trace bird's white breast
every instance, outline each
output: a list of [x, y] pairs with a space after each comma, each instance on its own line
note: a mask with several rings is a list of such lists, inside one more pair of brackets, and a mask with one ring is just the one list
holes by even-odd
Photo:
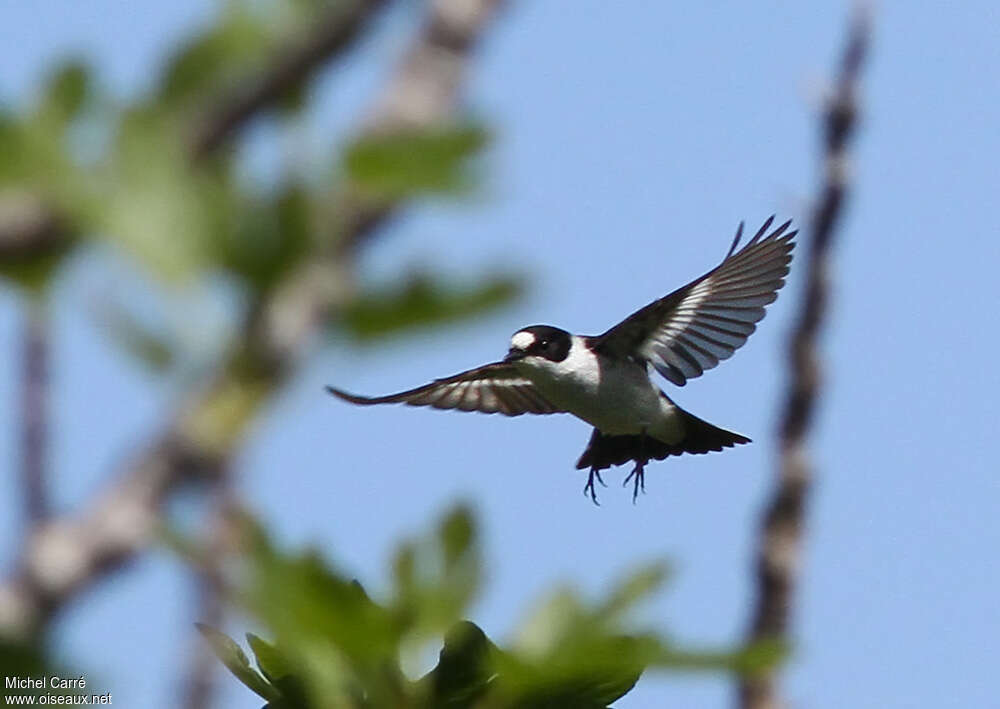
[[530, 357], [520, 361], [518, 367], [550, 401], [596, 427], [606, 434], [634, 434], [644, 432], [670, 443], [678, 441], [682, 434], [675, 407], [664, 397], [650, 379], [644, 367], [631, 362], [605, 358], [601, 359], [585, 345], [583, 338], [574, 335], [569, 354], [562, 362], [553, 362], [540, 357]]

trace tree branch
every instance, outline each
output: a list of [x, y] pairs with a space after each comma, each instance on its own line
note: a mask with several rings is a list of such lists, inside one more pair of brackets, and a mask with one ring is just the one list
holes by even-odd
[[[233, 522], [234, 510], [238, 509], [232, 476], [229, 470], [223, 470], [210, 493], [211, 508], [207, 515], [205, 532], [201, 536], [205, 541], [198, 557], [192, 560], [195, 601], [195, 619], [214, 628], [222, 628], [225, 619], [223, 569], [226, 560], [234, 555], [238, 533]], [[207, 709], [213, 705], [218, 667], [215, 656], [208, 644], [200, 637], [193, 638], [194, 644], [189, 654], [187, 668], [180, 687], [181, 705], [185, 709]]]
[[49, 335], [47, 306], [42, 295], [30, 298], [26, 309], [22, 345], [22, 405], [21, 409], [22, 441], [22, 463], [21, 468], [26, 533], [48, 514], [45, 467], [47, 448], [47, 403], [49, 387]]
[[[344, 285], [353, 267], [352, 248], [340, 248], [311, 260], [303, 273], [293, 273], [273, 295], [254, 309], [239, 342], [212, 380], [189, 395], [164, 433], [126, 468], [124, 473], [79, 514], [52, 519], [37, 528], [22, 553], [15, 575], [0, 586], [0, 637], [26, 637], [39, 628], [57, 610], [113, 570], [145, 549], [161, 519], [163, 501], [185, 481], [217, 477], [252, 420], [299, 362], [327, 316], [345, 305], [351, 297]], [[433, 0], [427, 20], [368, 121], [369, 130], [383, 130], [404, 125], [428, 127], [454, 109], [459, 81], [472, 50], [493, 16], [501, 0]], [[389, 204], [373, 206], [351, 201], [340, 244], [356, 245], [397, 207]]]
[[301, 83], [318, 67], [352, 46], [379, 9], [385, 4], [385, 0], [350, 0], [331, 3], [332, 7], [317, 23], [315, 28], [304, 40], [300, 39], [279, 53], [272, 65], [261, 75], [229, 92], [206, 115], [196, 131], [191, 150], [196, 159], [202, 159], [217, 149], [252, 117], [275, 103]]
[[[788, 362], [790, 375], [780, 426], [780, 460], [777, 483], [765, 512], [759, 534], [756, 568], [757, 599], [747, 638], [749, 642], [786, 638], [800, 568], [807, 501], [813, 474], [807, 443], [807, 438], [821, 391], [821, 363], [816, 339], [825, 320], [829, 290], [829, 256], [849, 184], [847, 145], [855, 127], [858, 109], [856, 95], [860, 72], [870, 41], [870, 19], [867, 8], [859, 7], [853, 19], [834, 95], [828, 103], [823, 119], [824, 155], [824, 178], [820, 197], [812, 215], [810, 227], [811, 240], [807, 264], [806, 289], [791, 337]], [[782, 706], [775, 671], [744, 677], [740, 683], [739, 702], [742, 709], [775, 709]]]

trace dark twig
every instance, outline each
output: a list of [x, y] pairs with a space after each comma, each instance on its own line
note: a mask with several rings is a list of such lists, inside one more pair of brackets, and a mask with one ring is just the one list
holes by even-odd
[[300, 39], [280, 53], [271, 66], [259, 76], [228, 93], [208, 112], [196, 131], [192, 146], [194, 158], [202, 158], [220, 147], [231, 135], [251, 118], [278, 101], [304, 81], [314, 70], [353, 45], [385, 0], [348, 0], [331, 3], [331, 8], [304, 40]]
[[[202, 537], [205, 541], [202, 557], [193, 562], [195, 593], [195, 620], [216, 628], [222, 627], [224, 619], [224, 602], [223, 565], [226, 559], [234, 551], [236, 535], [232, 523], [232, 512], [236, 507], [233, 480], [228, 470], [223, 470], [211, 493], [212, 503], [206, 531]], [[212, 650], [200, 637], [195, 637], [181, 688], [181, 705], [186, 709], [207, 709], [212, 706], [216, 679], [218, 675], [218, 664]]]
[[[748, 634], [748, 642], [786, 639], [799, 571], [807, 499], [812, 477], [812, 467], [806, 441], [820, 393], [821, 366], [816, 340], [826, 314], [829, 286], [828, 260], [848, 186], [847, 145], [856, 123], [859, 74], [870, 42], [870, 18], [866, 8], [860, 8], [853, 20], [834, 93], [824, 113], [823, 132], [824, 143], [823, 186], [811, 219], [805, 293], [791, 338], [789, 354], [790, 380], [780, 424], [780, 463], [777, 483], [766, 509], [760, 531], [757, 561], [757, 599]], [[774, 671], [743, 677], [740, 685], [739, 699], [742, 709], [776, 709], [782, 705]]]
[[[16, 574], [0, 585], [0, 637], [28, 637], [61, 607], [147, 547], [161, 519], [162, 502], [184, 481], [215, 478], [240, 442], [246, 427], [306, 352], [324, 317], [347, 304], [351, 295], [338, 285], [348, 278], [353, 266], [353, 249], [349, 248], [309, 260], [306, 273], [293, 272], [271, 297], [256, 308], [232, 354], [210, 382], [190, 393], [164, 433], [137, 457], [91, 504], [73, 515], [51, 519], [38, 526], [22, 553]], [[455, 109], [458, 84], [475, 45], [494, 15], [501, 0], [433, 0], [430, 15], [367, 124], [373, 130], [402, 126], [429, 127]], [[373, 209], [347, 204], [341, 243], [355, 245], [395, 209], [391, 204]]]
[[[218, 674], [214, 655], [208, 645], [196, 637], [188, 657], [188, 665], [182, 680], [180, 705], [186, 709], [207, 709], [212, 706], [215, 693]], [[197, 621], [214, 628], [222, 627], [224, 612], [222, 599], [217, 578], [217, 569], [198, 570], [195, 580], [196, 586], [194, 604], [197, 611]]]
[[48, 514], [45, 468], [47, 448], [47, 402], [49, 387], [49, 361], [47, 305], [42, 294], [38, 294], [28, 298], [22, 344], [22, 396], [21, 403], [22, 449], [22, 463], [21, 467], [26, 533]]

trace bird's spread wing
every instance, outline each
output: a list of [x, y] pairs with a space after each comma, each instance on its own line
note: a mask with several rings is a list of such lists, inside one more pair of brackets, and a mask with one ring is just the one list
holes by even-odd
[[329, 393], [351, 403], [365, 405], [388, 403], [403, 403], [414, 406], [429, 406], [441, 409], [453, 409], [518, 416], [526, 413], [543, 414], [559, 413], [563, 410], [549, 402], [535, 387], [530, 380], [518, 373], [514, 366], [503, 362], [497, 362], [466, 371], [410, 390], [379, 397], [365, 397], [355, 395], [327, 386]]
[[620, 355], [642, 358], [674, 384], [681, 386], [729, 357], [745, 342], [765, 313], [764, 307], [775, 300], [788, 272], [796, 231], [787, 231], [792, 222], [786, 222], [764, 238], [773, 221], [773, 215], [743, 248], [736, 250], [744, 229], [741, 223], [729, 252], [718, 267], [687, 285], [641, 309], [594, 340], [594, 347]]

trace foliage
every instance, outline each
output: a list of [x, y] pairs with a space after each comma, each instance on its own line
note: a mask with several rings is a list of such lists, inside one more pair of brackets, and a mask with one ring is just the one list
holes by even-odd
[[[478, 707], [605, 707], [629, 692], [645, 668], [748, 672], [770, 666], [782, 657], [779, 647], [763, 647], [731, 652], [693, 652], [676, 647], [659, 633], [635, 631], [632, 617], [637, 606], [662, 586], [666, 573], [661, 564], [646, 567], [621, 580], [604, 598], [589, 603], [567, 588], [555, 592], [537, 606], [508, 644], [495, 644], [478, 625], [464, 619], [482, 584], [482, 560], [475, 518], [467, 508], [457, 507], [445, 515], [430, 535], [402, 543], [394, 556], [390, 586], [383, 599], [373, 599], [360, 584], [329, 566], [316, 552], [290, 553], [278, 550], [259, 527], [248, 521], [244, 525], [245, 548], [233, 590], [245, 608], [273, 634], [273, 642], [247, 633], [253, 663], [237, 643], [215, 629], [198, 626], [221, 660], [240, 681], [266, 701], [271, 709], [294, 707]], [[411, 680], [404, 668], [420, 658], [429, 641], [441, 643], [437, 664], [422, 676]]]
[[[224, 100], [251, 84], [290, 36], [301, 35], [332, 7], [330, 2], [236, 0], [222, 4], [214, 22], [182, 43], [151, 80], [151, 90], [126, 104], [108, 95], [91, 69], [82, 60], [67, 60], [52, 71], [31, 104], [19, 111], [0, 105], [0, 222], [9, 206], [23, 208], [21, 196], [39, 200], [58, 220], [59, 240], [15, 260], [0, 242], [0, 278], [34, 290], [44, 290], [71, 256], [86, 251], [104, 256], [113, 252], [143, 270], [165, 289], [155, 291], [160, 299], [191, 293], [199, 283], [224, 283], [238, 294], [231, 326], [218, 330], [232, 333], [277, 287], [295, 281], [302, 266], [335, 246], [352, 215], [341, 197], [387, 206], [433, 194], [455, 195], [473, 190], [476, 160], [488, 143], [487, 129], [478, 123], [462, 122], [342, 138], [342, 145], [314, 145], [309, 153], [330, 156], [318, 163], [283, 159], [264, 183], [248, 173], [241, 145], [202, 156], [193, 144]], [[329, 324], [364, 339], [413, 330], [422, 324], [465, 320], [511, 302], [521, 292], [521, 278], [486, 269], [480, 282], [456, 286], [432, 271], [377, 292], [362, 286], [362, 298], [334, 314]], [[165, 345], [180, 340], [175, 333], [154, 331], [130, 320], [118, 307], [99, 321], [124, 351], [162, 372], [187, 359]], [[309, 84], [304, 80], [271, 108], [271, 121], [283, 134], [296, 135], [298, 117], [309, 108]]]
[[476, 125], [458, 125], [427, 131], [411, 131], [366, 137], [358, 140], [344, 152], [344, 168], [357, 187], [375, 196], [385, 199], [404, 197], [417, 190], [451, 192], [462, 192], [468, 189], [471, 177], [467, 158], [479, 152], [486, 145], [488, 137], [485, 129]]
[[521, 293], [523, 280], [518, 276], [502, 274], [484, 276], [478, 283], [470, 284], [456, 283], [425, 273], [413, 273], [405, 282], [385, 288], [364, 292], [344, 311], [342, 323], [345, 330], [359, 340], [365, 341], [396, 333], [402, 333], [431, 325], [454, 322], [504, 306]]

